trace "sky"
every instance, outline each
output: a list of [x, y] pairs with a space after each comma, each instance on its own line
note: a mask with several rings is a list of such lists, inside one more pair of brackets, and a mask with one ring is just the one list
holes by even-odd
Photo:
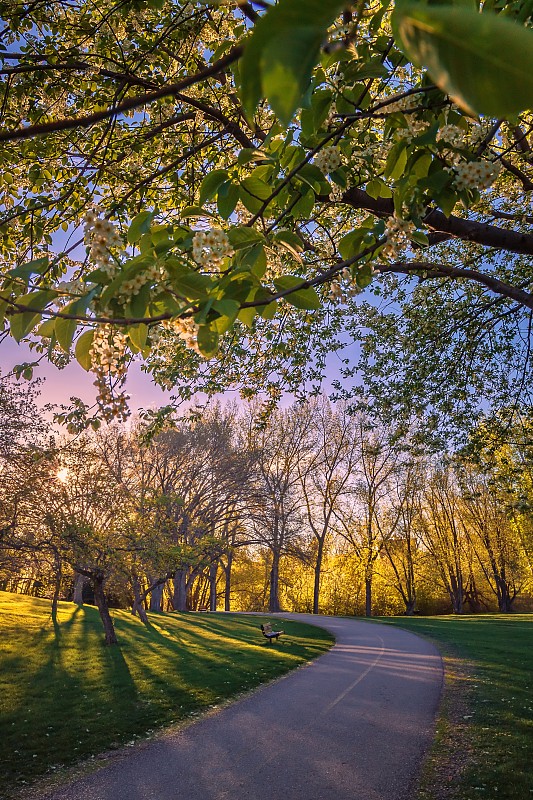
[[[59, 405], [68, 403], [71, 396], [79, 397], [91, 406], [95, 400], [96, 390], [93, 385], [94, 375], [85, 372], [75, 360], [61, 371], [44, 359], [34, 373], [34, 377], [44, 378], [44, 383], [41, 389], [40, 400], [42, 404], [50, 403]], [[164, 391], [152, 383], [150, 376], [142, 372], [139, 364], [133, 364], [129, 371], [126, 389], [131, 398], [130, 407], [133, 412], [141, 408], [157, 407], [169, 403], [170, 392]], [[9, 336], [0, 346], [0, 373], [6, 375], [19, 363], [36, 361], [36, 353], [23, 344], [18, 344]]]

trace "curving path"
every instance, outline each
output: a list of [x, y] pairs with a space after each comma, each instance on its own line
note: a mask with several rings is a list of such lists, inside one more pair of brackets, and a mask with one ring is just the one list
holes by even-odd
[[408, 632], [392, 627], [348, 619], [284, 613], [280, 616], [320, 625], [334, 634], [337, 643], [328, 653], [306, 666], [178, 732], [171, 732], [154, 741], [138, 745], [97, 772], [47, 796], [57, 800], [252, 800], [407, 800], [426, 750], [432, 739], [443, 676], [440, 656], [432, 645]]

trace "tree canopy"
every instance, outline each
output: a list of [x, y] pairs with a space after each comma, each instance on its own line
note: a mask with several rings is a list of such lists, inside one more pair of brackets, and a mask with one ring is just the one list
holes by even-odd
[[[409, 397], [447, 413], [457, 399], [475, 405], [481, 384], [503, 389], [497, 362], [516, 352], [507, 386], [517, 396], [527, 387], [533, 296], [530, 291], [533, 247], [528, 202], [532, 186], [533, 38], [530, 3], [501, 1], [484, 3], [366, 2], [351, 3], [295, 0], [208, 3], [151, 0], [0, 2], [1, 152], [0, 314], [5, 335], [30, 340], [37, 354], [62, 364], [72, 351], [82, 367], [95, 373], [101, 415], [106, 419], [127, 415], [124, 381], [130, 360], [142, 357], [157, 381], [187, 398], [198, 388], [213, 392], [237, 384], [246, 395], [263, 388], [275, 401], [282, 389], [319, 384], [328, 352], [342, 348], [342, 332], [364, 339], [362, 367], [370, 387], [374, 378], [399, 370], [389, 403], [400, 406]], [[81, 406], [64, 418], [72, 425], [85, 424], [86, 408]], [[444, 379], [455, 386], [454, 403], [438, 389]], [[31, 378], [33, 364], [23, 364], [19, 373]]]

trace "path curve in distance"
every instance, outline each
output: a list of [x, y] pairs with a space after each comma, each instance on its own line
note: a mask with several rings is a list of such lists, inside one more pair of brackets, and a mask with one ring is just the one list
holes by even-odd
[[435, 717], [440, 697], [443, 673], [440, 655], [431, 643], [396, 627], [368, 623], [347, 618], [284, 613], [279, 616], [321, 626], [335, 635], [336, 643], [327, 654], [237, 702], [182, 729], [138, 745], [94, 773], [44, 796], [50, 800], [248, 800], [407, 800], [434, 732]]

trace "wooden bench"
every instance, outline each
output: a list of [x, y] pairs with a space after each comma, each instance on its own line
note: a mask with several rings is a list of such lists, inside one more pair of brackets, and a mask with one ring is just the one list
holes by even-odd
[[284, 632], [283, 630], [277, 631], [273, 631], [270, 623], [260, 625], [264, 637], [268, 640], [269, 644], [272, 644], [272, 640], [277, 640]]

